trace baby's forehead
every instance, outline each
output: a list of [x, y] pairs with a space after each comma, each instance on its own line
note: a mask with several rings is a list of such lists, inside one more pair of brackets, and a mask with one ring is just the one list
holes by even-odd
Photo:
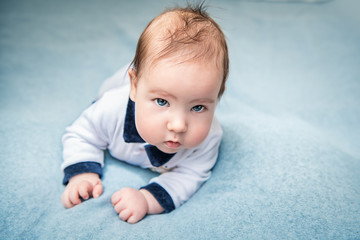
[[214, 59], [207, 59], [203, 58], [195, 59], [188, 59], [182, 56], [171, 56], [173, 57], [169, 57], [158, 59], [156, 59], [148, 64], [146, 67], [150, 71], [156, 68], [158, 70], [164, 69], [164, 68], [168, 69], [177, 68], [181, 68], [185, 70], [188, 66], [192, 67], [196, 66], [200, 69], [207, 69], [211, 66], [212, 69], [219, 72], [222, 72], [222, 69], [216, 67], [217, 63], [218, 62]]
[[210, 56], [194, 57], [193, 55], [179, 52], [169, 54], [165, 56], [156, 58], [156, 57], [150, 55], [144, 63], [143, 68], [145, 72], [150, 73], [147, 71], [150, 71], [156, 67], [160, 67], [160, 69], [176, 66], [183, 66], [189, 64], [206, 67], [209, 66], [213, 66], [213, 69], [219, 71], [217, 72], [222, 73], [223, 69], [222, 70], [221, 64], [222, 58], [218, 57], [215, 55]]

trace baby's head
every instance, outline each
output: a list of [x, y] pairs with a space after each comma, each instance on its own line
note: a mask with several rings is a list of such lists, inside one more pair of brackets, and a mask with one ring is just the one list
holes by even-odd
[[167, 10], [152, 20], [145, 29], [140, 37], [138, 42], [135, 56], [132, 63], [136, 70], [138, 78], [142, 75], [145, 69], [152, 66], [160, 60], [165, 58], [173, 60], [174, 63], [180, 63], [190, 61], [196, 62], [199, 61], [210, 63], [215, 62], [218, 70], [222, 72], [222, 82], [219, 94], [219, 99], [224, 92], [229, 69], [229, 62], [228, 51], [225, 37], [220, 27], [205, 11], [202, 4], [194, 7], [189, 6], [185, 8], [175, 8]]
[[135, 57], [132, 64], [133, 68], [128, 69], [131, 82], [130, 98], [135, 102], [135, 123], [140, 136], [147, 142], [155, 146], [162, 151], [168, 153], [175, 153], [182, 149], [194, 148], [203, 142], [210, 130], [217, 102], [225, 90], [225, 84], [228, 73], [229, 64], [227, 47], [224, 35], [217, 23], [206, 14], [201, 7], [195, 8], [178, 8], [166, 11], [151, 21], [144, 31], [139, 39]]

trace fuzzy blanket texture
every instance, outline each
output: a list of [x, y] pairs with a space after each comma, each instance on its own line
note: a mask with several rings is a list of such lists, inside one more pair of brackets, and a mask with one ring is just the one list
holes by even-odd
[[0, 239], [360, 239], [360, 13], [360, 0], [252, 0], [242, 1], [228, 0], [208, 1], [209, 12], [222, 27], [228, 39], [231, 64], [231, 70], [226, 91], [218, 106], [217, 115], [224, 129], [224, 135], [218, 160], [211, 177], [193, 197], [181, 207], [168, 214], [147, 216], [137, 224], [131, 225], [119, 219], [110, 202], [111, 194], [123, 187], [142, 187], [156, 173], [116, 161], [106, 153], [103, 183], [105, 188], [102, 196], [68, 210], [63, 209], [60, 198], [63, 191], [61, 166], [62, 160], [61, 138], [65, 130], [94, 99], [102, 82], [133, 58], [138, 38], [148, 22], [166, 7], [185, 4], [185, 1], [105, 0], [52, 1], [42, 0], [1, 0], [0, 5], [0, 207]]

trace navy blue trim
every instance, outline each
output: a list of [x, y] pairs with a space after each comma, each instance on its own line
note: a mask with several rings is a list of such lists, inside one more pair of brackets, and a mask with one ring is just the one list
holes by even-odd
[[151, 193], [162, 207], [164, 208], [164, 212], [168, 213], [174, 210], [175, 208], [174, 202], [169, 194], [163, 187], [156, 183], [151, 183], [139, 189], [145, 189]]
[[69, 166], [64, 169], [64, 173], [63, 184], [66, 185], [71, 177], [78, 175], [82, 173], [95, 173], [99, 175], [101, 178], [102, 174], [102, 169], [101, 164], [94, 162], [81, 162]]
[[163, 165], [169, 161], [175, 154], [176, 153], [172, 154], [165, 153], [161, 151], [156, 147], [152, 145], [146, 145], [145, 148], [147, 154], [150, 161], [153, 166], [158, 167], [162, 166]]
[[125, 142], [128, 143], [145, 143], [145, 142], [141, 137], [138, 132], [135, 123], [135, 104], [129, 97], [126, 113], [124, 126], [124, 130], [123, 137]]

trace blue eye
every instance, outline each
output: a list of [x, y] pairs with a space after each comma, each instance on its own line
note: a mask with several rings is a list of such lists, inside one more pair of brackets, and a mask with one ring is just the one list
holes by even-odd
[[198, 106], [195, 106], [191, 109], [196, 112], [201, 112], [205, 110], [205, 107], [201, 105], [196, 105]]
[[154, 100], [157, 105], [161, 107], [167, 106], [168, 104], [169, 103], [165, 100], [160, 98], [158, 98]]

